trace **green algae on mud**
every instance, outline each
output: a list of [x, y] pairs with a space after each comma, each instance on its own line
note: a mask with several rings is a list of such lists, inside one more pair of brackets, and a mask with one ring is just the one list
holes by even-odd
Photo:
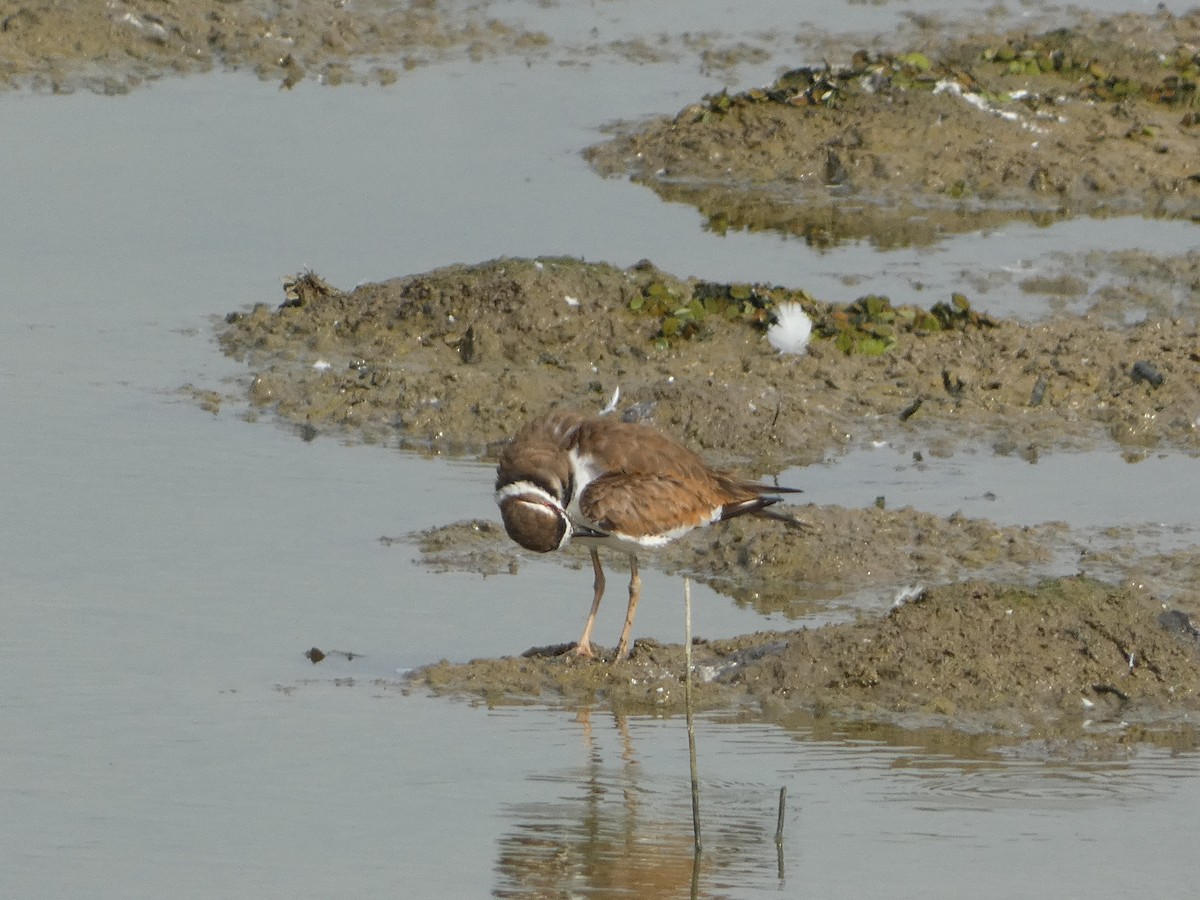
[[707, 97], [674, 115], [618, 130], [614, 138], [587, 151], [593, 166], [604, 175], [627, 174], [667, 199], [696, 205], [714, 231], [771, 229], [797, 235], [820, 247], [851, 239], [868, 239], [882, 247], [928, 244], [944, 234], [975, 230], [1022, 218], [1042, 222], [1083, 214], [1133, 213], [1184, 219], [1200, 217], [1200, 53], [1200, 10], [1180, 16], [1131, 14], [1100, 21], [1084, 16], [1078, 26], [1031, 37], [1023, 32], [949, 39], [938, 50], [873, 54], [861, 50], [842, 65], [794, 69], [766, 87]]
[[[1200, 705], [1200, 643], [1187, 619], [1164, 618], [1162, 608], [1125, 589], [1082, 578], [1049, 580], [1032, 587], [963, 582], [932, 588], [890, 610], [885, 616], [797, 631], [760, 633], [721, 641], [696, 640], [694, 651], [698, 708], [741, 708], [769, 720], [784, 721], [798, 714], [840, 720], [991, 731], [1028, 739], [1101, 738], [1116, 741], [1141, 740], [1155, 731], [1184, 729], [1193, 734]], [[618, 711], [669, 714], [682, 712], [683, 648], [641, 640], [628, 661], [612, 663], [578, 659], [558, 648], [535, 649], [518, 658], [484, 659], [458, 665], [444, 661], [412, 671], [408, 680], [442, 693], [478, 695], [493, 703], [532, 702], [581, 706], [602, 703]]]
[[[311, 273], [289, 280], [285, 303], [230, 314], [219, 338], [226, 353], [246, 361], [252, 372], [250, 403], [308, 430], [334, 430], [366, 440], [397, 441], [402, 447], [489, 456], [523, 418], [558, 404], [599, 410], [619, 386], [623, 405], [723, 464], [747, 464], [761, 472], [814, 462], [853, 444], [905, 434], [944, 448], [972, 441], [1031, 456], [1054, 447], [1114, 446], [1134, 453], [1161, 446], [1200, 451], [1196, 411], [1200, 406], [1200, 335], [1195, 322], [1164, 318], [1119, 328], [1086, 317], [1027, 324], [989, 317], [987, 327], [889, 328], [889, 345], [879, 354], [841, 352], [835, 337], [814, 340], [804, 356], [780, 356], [766, 342], [760, 317], [709, 315], [691, 339], [662, 342], [662, 317], [648, 315], [633, 302], [664, 286], [683, 308], [714, 285], [665, 273], [645, 261], [627, 269], [566, 258], [494, 260], [476, 265], [457, 265], [340, 292]], [[817, 320], [833, 320], [855, 304], [806, 298], [805, 307]], [[717, 285], [730, 294], [796, 295], [797, 287]], [[1138, 374], [1150, 371], [1163, 377], [1149, 380]]]

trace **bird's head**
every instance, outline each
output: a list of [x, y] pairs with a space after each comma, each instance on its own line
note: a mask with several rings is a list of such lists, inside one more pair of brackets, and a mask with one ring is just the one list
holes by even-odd
[[567, 545], [572, 535], [572, 525], [559, 500], [543, 489], [527, 482], [518, 482], [505, 486], [497, 491], [496, 500], [499, 506], [506, 531], [515, 542], [532, 551], [544, 553], [561, 549]]

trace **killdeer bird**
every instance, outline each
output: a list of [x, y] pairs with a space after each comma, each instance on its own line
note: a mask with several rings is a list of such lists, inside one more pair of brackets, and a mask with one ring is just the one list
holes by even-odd
[[616, 652], [617, 661], [628, 655], [630, 634], [641, 589], [637, 557], [639, 550], [662, 546], [695, 528], [741, 515], [758, 514], [783, 499], [772, 494], [795, 491], [744, 481], [710, 467], [701, 457], [647, 425], [627, 423], [608, 416], [588, 417], [572, 411], [556, 410], [528, 422], [505, 448], [499, 461], [495, 495], [508, 536], [522, 546], [538, 553], [564, 549], [572, 539], [588, 544], [594, 572], [593, 604], [574, 653], [593, 657], [590, 637], [606, 584], [598, 550], [603, 545], [629, 554], [631, 574], [627, 614]]

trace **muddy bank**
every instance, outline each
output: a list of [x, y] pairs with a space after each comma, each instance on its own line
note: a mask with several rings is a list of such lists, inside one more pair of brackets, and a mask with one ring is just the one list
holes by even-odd
[[603, 174], [627, 174], [669, 200], [695, 204], [714, 231], [771, 229], [799, 235], [818, 246], [862, 238], [884, 247], [930, 243], [943, 234], [989, 227], [1013, 218], [1045, 222], [1070, 215], [1133, 212], [1153, 216], [1200, 219], [1200, 10], [1182, 16], [1130, 14], [1102, 21], [1084, 14], [1072, 28], [1033, 34], [1022, 31], [930, 40], [905, 52], [858, 52], [822, 67], [793, 69], [767, 87], [709, 96], [677, 113], [625, 130], [588, 152], [593, 165]]
[[[855, 509], [807, 504], [786, 506], [805, 526], [797, 529], [775, 521], [750, 518], [736, 519], [656, 550], [644, 561], [671, 574], [685, 574], [764, 614], [782, 612], [791, 619], [828, 613], [833, 604], [855, 598], [854, 608], [880, 610], [890, 604], [898, 588], [944, 582], [984, 573], [990, 578], [1015, 580], [1033, 572], [1074, 567], [1080, 553], [1063, 525], [1007, 526], [960, 516], [941, 517], [913, 510]], [[432, 529], [415, 536], [422, 563], [434, 570], [517, 575], [529, 555], [510, 541], [499, 523], [476, 519]], [[579, 547], [553, 558], [588, 571], [579, 575], [577, 594], [560, 598], [563, 604], [577, 606], [590, 599], [591, 577], [587, 551]], [[605, 554], [606, 568], [616, 572], [629, 570], [620, 554]]]
[[[1118, 328], [1099, 316], [1026, 324], [986, 316], [959, 295], [926, 310], [896, 308], [878, 294], [832, 304], [795, 288], [702, 282], [670, 275], [645, 262], [629, 269], [549, 257], [454, 266], [343, 292], [310, 273], [286, 280], [284, 302], [229, 314], [220, 334], [222, 348], [248, 364], [250, 408], [279, 416], [308, 438], [327, 431], [406, 448], [490, 457], [523, 418], [559, 403], [599, 410], [620, 385], [620, 415], [648, 420], [705, 452], [712, 460], [760, 473], [815, 460], [851, 444], [903, 434], [936, 455], [973, 442], [1030, 459], [1056, 448], [1106, 446], [1135, 460], [1156, 446], [1196, 451], [1200, 352], [1195, 324], [1169, 318]], [[1150, 557], [1119, 528], [1100, 541], [1071, 534], [1063, 526], [1001, 527], [991, 522], [881, 508], [799, 507], [802, 531], [754, 520], [736, 520], [666, 547], [652, 564], [693, 576], [757, 609], [801, 617], [866, 609], [870, 618], [811, 631], [707, 643], [701, 663], [714, 673], [701, 698], [708, 706], [744, 705], [767, 717], [826, 716], [909, 725], [944, 724], [1071, 739], [1104, 720], [1165, 724], [1192, 713], [1195, 640], [1182, 624], [1172, 634], [1157, 623], [1166, 596], [1188, 616], [1200, 612], [1183, 572], [1194, 571], [1194, 555]], [[678, 693], [680, 649], [644, 641], [632, 662], [614, 668], [540, 656], [423, 668], [415, 678], [441, 691], [478, 693], [497, 703], [525, 698], [670, 710]], [[433, 530], [417, 540], [427, 565], [485, 573], [518, 573], [524, 558], [495, 522], [465, 522]], [[776, 303], [800, 302], [815, 321], [815, 338], [804, 356], [780, 356], [764, 338]], [[1143, 577], [1150, 588], [1117, 588], [1082, 580], [1009, 588], [967, 578], [1023, 583], [1034, 574], [1091, 571], [1124, 584]], [[877, 618], [903, 586], [925, 587], [924, 599]], [[576, 601], [583, 618], [591, 577], [581, 571]], [[1121, 681], [1118, 648], [1135, 659]]]
[[761, 34], [753, 44], [712, 31], [607, 37], [614, 20], [596, 19], [595, 27], [579, 29], [587, 37], [558, 42], [537, 26], [537, 9], [516, 10], [492, 0], [356, 0], [347, 3], [324, 0], [192, 0], [186, 3], [63, 3], [52, 0], [0, 0], [0, 90], [28, 87], [57, 94], [83, 90], [119, 95], [159, 78], [222, 69], [252, 72], [287, 89], [307, 79], [325, 84], [391, 84], [413, 69], [438, 62], [466, 59], [476, 62], [503, 57], [585, 67], [601, 59], [648, 65], [694, 59], [700, 72], [731, 80], [740, 64], [761, 62], [782, 45], [793, 46], [790, 34]]
[[[284, 303], [231, 314], [219, 338], [226, 352], [246, 361], [253, 373], [249, 401], [312, 433], [331, 430], [408, 447], [488, 456], [528, 416], [560, 403], [598, 411], [619, 385], [623, 414], [648, 420], [723, 464], [744, 463], [761, 472], [815, 461], [848, 445], [903, 434], [920, 436], [936, 454], [971, 440], [1030, 458], [1055, 447], [1115, 446], [1134, 457], [1158, 446], [1200, 450], [1200, 333], [1193, 321], [1155, 320], [1119, 329], [1089, 317], [1025, 324], [977, 314], [966, 297], [948, 298], [930, 310], [896, 309], [877, 294], [838, 304], [810, 297], [799, 288], [719, 284], [675, 277], [645, 262], [628, 269], [559, 258], [502, 260], [447, 268], [341, 291], [308, 274], [288, 282]], [[763, 334], [777, 302], [799, 301], [817, 322], [817, 335], [804, 356], [780, 356]]]
[[[222, 69], [248, 71], [288, 89], [307, 79], [325, 84], [390, 84], [412, 69], [435, 63], [466, 59], [476, 62], [505, 57], [586, 68], [599, 60], [648, 65], [694, 60], [700, 73], [732, 82], [740, 66], [760, 63], [781, 50], [793, 53], [800, 38], [789, 30], [764, 29], [747, 41], [718, 30], [689, 29], [681, 33], [630, 33], [617, 17], [549, 13], [568, 32], [557, 40], [541, 29], [538, 4], [522, 9], [488, 0], [355, 0], [349, 3], [326, 0], [195, 0], [145, 4], [115, 0], [103, 4], [65, 3], [49, 0], [0, 0], [0, 90], [26, 87], [56, 93], [85, 90], [118, 95], [162, 77]], [[822, 40], [804, 28], [809, 44]]]
[[250, 71], [288, 87], [308, 77], [333, 85], [348, 81], [390, 83], [404, 71], [457, 52], [477, 59], [502, 53], [536, 53], [549, 42], [544, 34], [504, 23], [486, 14], [486, 5], [442, 3], [419, 0], [401, 4], [373, 0], [339, 3], [307, 0], [285, 3], [215, 0], [195, 2], [142, 4], [122, 2], [65, 4], [48, 0], [0, 0], [0, 89], [26, 86], [57, 92], [85, 89], [118, 94], [163, 75], [210, 71], [216, 67]]
[[[457, 265], [343, 291], [309, 272], [286, 280], [284, 298], [228, 315], [220, 336], [223, 350], [247, 363], [250, 415], [276, 415], [308, 439], [324, 432], [409, 449], [491, 458], [523, 419], [558, 403], [598, 411], [620, 386], [619, 415], [651, 422], [720, 463], [757, 475], [817, 461], [852, 445], [899, 438], [934, 456], [977, 445], [1029, 459], [1060, 448], [1109, 448], [1133, 461], [1159, 448], [1196, 452], [1200, 408], [1200, 334], [1192, 317], [1195, 299], [1181, 283], [1195, 261], [1162, 267], [1154, 295], [1137, 298], [1151, 317], [1128, 326], [1130, 305], [1115, 293], [1096, 315], [1025, 324], [992, 316], [970, 291], [933, 299], [928, 308], [896, 308], [880, 290], [817, 298], [800, 286], [713, 283], [661, 271], [648, 261], [627, 268], [547, 257]], [[1177, 557], [1131, 557], [1115, 533], [1106, 555], [1054, 526], [1023, 528], [903, 510], [798, 507], [811, 528], [799, 536], [764, 522], [735, 522], [671, 546], [653, 564], [695, 576], [742, 603], [799, 618], [867, 609], [862, 619], [817, 629], [701, 643], [702, 705], [747, 709], [751, 715], [991, 730], [1056, 739], [1100, 732], [1137, 741], [1142, 722], [1166, 729], [1195, 713], [1195, 634], [1186, 617], [1159, 621], [1165, 592], [1074, 580], [1027, 585], [1032, 573], [1094, 571], [1119, 582], [1143, 573], [1157, 584], [1186, 569]], [[770, 228], [775, 206], [828, 219], [795, 227], [816, 244], [864, 234], [880, 245], [1001, 221], [1015, 214], [1053, 218], [1128, 210], [1183, 217], [1194, 215], [1195, 126], [1186, 98], [1193, 59], [1177, 52], [1193, 20], [1132, 17], [1125, 24], [1164, 43], [1171, 70], [1129, 49], [1112, 57], [1134, 74], [1097, 72], [1096, 59], [1109, 45], [1152, 47], [1108, 34], [990, 38], [977, 45], [850, 59], [846, 73], [794, 72], [768, 90], [718, 98], [608, 145], [621, 150], [605, 172], [645, 166], [639, 176], [674, 188], [715, 187]], [[676, 711], [680, 697], [681, 649], [643, 639], [632, 661], [611, 668], [547, 654], [424, 667], [414, 682], [499, 702], [601, 703], [629, 711]], [[430, 565], [479, 572], [518, 572], [524, 560], [494, 523], [472, 521], [422, 535], [421, 550]], [[782, 358], [764, 339], [777, 305], [800, 302], [817, 326], [807, 354]], [[1077, 299], [1091, 288], [1095, 260], [1074, 260], [1021, 286], [1032, 292]], [[628, 145], [661, 128], [662, 151], [699, 166], [687, 174]], [[1158, 264], [1150, 255], [1105, 258], [1132, 285]], [[818, 177], [784, 171], [797, 146], [815, 147]], [[1171, 604], [1194, 616], [1196, 597], [1175, 577]], [[883, 615], [900, 586], [923, 586], [910, 601]], [[564, 599], [586, 612], [590, 577], [580, 573], [578, 594]], [[749, 227], [725, 210], [713, 213], [713, 228]]]
[[[306, 79], [328, 84], [386, 84], [423, 65], [458, 59], [481, 61], [505, 56], [583, 68], [604, 60], [648, 66], [694, 60], [698, 73], [734, 84], [744, 66], [795, 55], [799, 46], [810, 59], [829, 57], [829, 48], [844, 41], [805, 21], [781, 22], [763, 17], [731, 17], [722, 27], [702, 29], [689, 20], [686, 31], [651, 30], [627, 21], [639, 15], [632, 10], [562, 11], [553, 3], [530, 4], [523, 8], [488, 0], [356, 0], [347, 3], [324, 0], [195, 0], [145, 4], [116, 0], [102, 4], [63, 3], [52, 0], [0, 0], [0, 90], [27, 87], [61, 94], [81, 89], [117, 95], [164, 76], [210, 71], [215, 68], [250, 71], [287, 89]], [[908, 23], [888, 37], [898, 42], [924, 31], [924, 24]], [[560, 30], [553, 36], [542, 29], [544, 13]], [[989, 22], [1007, 17], [1004, 9], [987, 12]], [[1054, 10], [1024, 11], [1024, 15], [1054, 16]], [[652, 14], [655, 30], [664, 27]], [[878, 46], [878, 36], [864, 39]]]
[[[1048, 738], [1108, 732], [1120, 739], [1140, 739], [1143, 729], [1186, 727], [1200, 708], [1200, 662], [1196, 632], [1187, 616], [1145, 601], [1129, 591], [1081, 578], [1050, 580], [1030, 589], [967, 581], [930, 589], [878, 618], [799, 631], [759, 633], [725, 641], [697, 640], [694, 653], [700, 707], [746, 706], [772, 719], [797, 714], [922, 726], [938, 724]], [[477, 694], [495, 702], [605, 703], [623, 711], [679, 713], [682, 709], [683, 648], [643, 639], [628, 662], [609, 664], [555, 654], [560, 648], [535, 649], [518, 658], [476, 660], [465, 664], [439, 663], [416, 670], [410, 680], [444, 692]]]
[[[738, 519], [670, 545], [648, 559], [657, 568], [701, 581], [761, 612], [826, 623], [819, 628], [699, 642], [697, 665], [706, 682], [700, 701], [707, 707], [744, 709], [748, 715], [782, 721], [832, 719], [920, 728], [942, 725], [1059, 740], [1078, 738], [1084, 730], [1113, 729], [1108, 738], [1144, 740], [1143, 731], [1124, 727], [1134, 721], [1156, 732], [1191, 726], [1200, 671], [1193, 618], [1200, 618], [1200, 595], [1195, 590], [1197, 550], [1147, 554], [1134, 529], [1105, 529], [1106, 543], [1060, 526], [1002, 527], [983, 520], [933, 516], [910, 509], [892, 511], [803, 505], [793, 509], [810, 526], [801, 534], [772, 522]], [[571, 644], [531, 650], [521, 657], [441, 663], [418, 670], [412, 679], [447, 693], [474, 694], [496, 703], [609, 704], [628, 711], [678, 712], [682, 650], [665, 635], [638, 634], [640, 648], [628, 663], [586, 663], [563, 654]], [[520, 576], [524, 555], [495, 523], [474, 519], [415, 535], [423, 563], [435, 569]], [[577, 588], [546, 599], [555, 609], [576, 610], [581, 622], [591, 595], [586, 553], [576, 549], [555, 558], [580, 569]], [[1147, 667], [1134, 682], [1112, 654], [1113, 647]], [[1091, 573], [1106, 580], [1084, 577], [1043, 579], [1055, 570]], [[645, 602], [678, 604], [679, 597], [646, 597]], [[563, 627], [571, 634], [579, 623], [567, 612]], [[623, 565], [609, 554], [610, 575]]]

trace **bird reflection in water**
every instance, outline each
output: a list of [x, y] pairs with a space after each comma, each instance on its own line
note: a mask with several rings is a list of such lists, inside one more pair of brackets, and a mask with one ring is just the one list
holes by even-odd
[[705, 873], [718, 867], [708, 856], [694, 856], [690, 811], [686, 804], [686, 759], [681, 771], [679, 797], [666, 796], [648, 773], [644, 778], [625, 715], [611, 713], [621, 748], [619, 768], [613, 766], [593, 729], [591, 710], [581, 710], [577, 716], [588, 759], [580, 769], [533, 777], [558, 783], [565, 789], [556, 799], [517, 804], [506, 810], [512, 822], [511, 830], [499, 840], [498, 880], [493, 896], [509, 898], [562, 897], [571, 895], [672, 898], [698, 897]]

